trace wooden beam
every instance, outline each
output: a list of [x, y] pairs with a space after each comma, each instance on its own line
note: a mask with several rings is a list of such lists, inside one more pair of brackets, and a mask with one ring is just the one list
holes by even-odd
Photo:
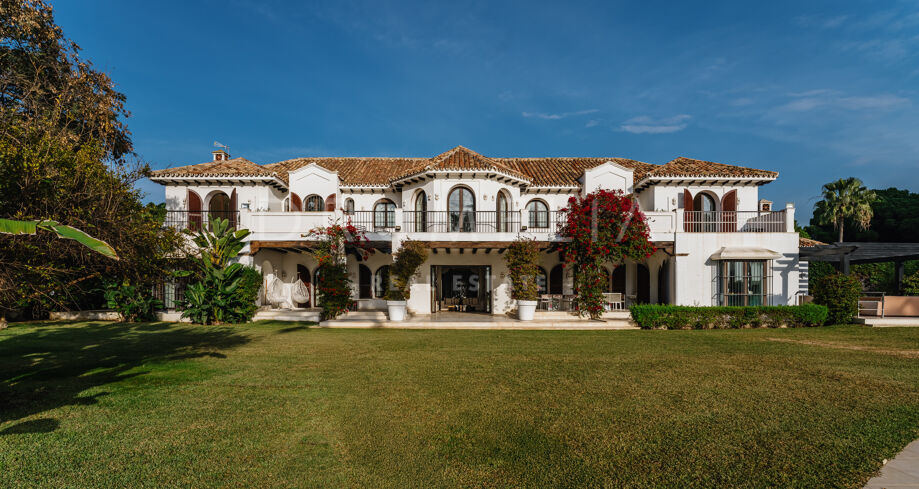
[[445, 248], [446, 255], [447, 254], [451, 254], [450, 248], [448, 247], [449, 248]]
[[476, 254], [478, 250], [478, 248], [473, 248], [472, 250], [472, 254]]
[[464, 248], [459, 248], [459, 253], [462, 254], [464, 253]]
[[490, 254], [492, 250], [492, 248], [485, 248], [485, 249], [484, 253], [486, 254]]
[[506, 250], [506, 248], [500, 248], [499, 250], [498, 248], [498, 253], [501, 254], [503, 254]]

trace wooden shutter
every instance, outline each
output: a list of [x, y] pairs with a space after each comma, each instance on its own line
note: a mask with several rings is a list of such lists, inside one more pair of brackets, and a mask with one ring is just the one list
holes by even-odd
[[302, 211], [302, 207], [301, 200], [299, 196], [293, 192], [290, 192], [290, 212], [297, 212]]
[[694, 218], [693, 209], [693, 197], [691, 193], [688, 189], [684, 189], [684, 232], [692, 232], [692, 222]]
[[230, 222], [231, 227], [235, 228], [237, 224], [237, 208], [238, 210], [237, 201], [237, 193], [235, 187], [231, 193], [230, 200], [230, 206], [227, 218]]
[[188, 219], [187, 224], [189, 230], [196, 231], [200, 230], [202, 221], [202, 202], [200, 196], [195, 192], [191, 190], [187, 190], [187, 201]]
[[336, 209], [336, 195], [334, 194], [330, 194], [325, 200], [325, 210], [328, 212], [334, 212]]
[[722, 232], [732, 232], [737, 231], [736, 213], [737, 209], [737, 192], [736, 189], [730, 191], [723, 196], [721, 205], [722, 215], [720, 220], [722, 223]]

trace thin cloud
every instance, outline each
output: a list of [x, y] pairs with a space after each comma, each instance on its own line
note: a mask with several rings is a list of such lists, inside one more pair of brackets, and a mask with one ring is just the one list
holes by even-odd
[[522, 112], [522, 116], [525, 118], [534, 118], [546, 120], [558, 120], [573, 117], [591, 114], [599, 112], [599, 109], [589, 109], [585, 110], [561, 113], [546, 113], [526, 112]]
[[783, 111], [794, 112], [805, 112], [820, 109], [840, 109], [854, 111], [894, 110], [911, 105], [911, 100], [907, 98], [889, 94], [882, 94], [870, 96], [842, 96], [839, 92], [827, 90], [814, 90], [790, 95], [796, 98], [778, 108]]
[[647, 116], [641, 116], [635, 117], [624, 122], [619, 126], [619, 130], [635, 134], [662, 134], [678, 132], [686, 128], [689, 120], [692, 116], [685, 114], [680, 114], [667, 118], [657, 119]]

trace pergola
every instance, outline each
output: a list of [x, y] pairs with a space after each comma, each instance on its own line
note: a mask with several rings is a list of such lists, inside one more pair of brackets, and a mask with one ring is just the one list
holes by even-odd
[[840, 271], [846, 274], [850, 273], [850, 265], [855, 264], [891, 262], [895, 263], [896, 277], [898, 289], [902, 289], [905, 272], [905, 261], [919, 260], [919, 243], [862, 242], [842, 242], [831, 244], [822, 244], [814, 246], [802, 247], [799, 250], [800, 259], [807, 262], [816, 261], [830, 262]]

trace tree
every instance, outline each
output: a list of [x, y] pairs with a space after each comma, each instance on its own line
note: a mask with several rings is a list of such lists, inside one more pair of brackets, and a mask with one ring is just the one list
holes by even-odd
[[614, 192], [600, 189], [581, 198], [569, 197], [568, 206], [564, 211], [565, 223], [559, 233], [571, 240], [563, 244], [566, 266], [575, 266], [575, 290], [580, 314], [587, 314], [593, 319], [599, 319], [603, 312], [602, 293], [606, 291], [607, 277], [603, 264], [608, 263], [620, 263], [626, 258], [641, 262], [653, 254], [655, 250], [649, 239], [649, 229], [645, 217], [632, 197], [619, 191]]
[[400, 248], [393, 256], [394, 260], [390, 273], [391, 286], [386, 293], [386, 300], [397, 301], [409, 300], [411, 293], [411, 283], [419, 269], [428, 258], [428, 249], [422, 242], [406, 240], [402, 244]]
[[838, 231], [838, 242], [843, 242], [845, 222], [850, 219], [863, 229], [867, 229], [870, 224], [873, 213], [871, 205], [877, 198], [874, 192], [867, 189], [859, 179], [852, 177], [825, 184], [822, 191], [823, 199], [816, 204], [814, 215], [817, 221], [823, 224], [832, 224]]
[[133, 153], [130, 135], [123, 120], [129, 115], [124, 106], [125, 96], [117, 91], [111, 79], [80, 57], [78, 48], [54, 22], [51, 6], [40, 0], [0, 0], [0, 217], [22, 221], [51, 221], [67, 223], [116, 248], [120, 261], [112, 261], [71, 240], [60, 240], [51, 234], [17, 235], [0, 241], [0, 314], [18, 310], [36, 318], [48, 310], [101, 306], [103, 276], [147, 288], [176, 266], [184, 239], [175, 230], [163, 229], [161, 214], [156, 208], [145, 208], [134, 183], [150, 171]]
[[518, 238], [509, 245], [504, 257], [508, 270], [508, 275], [511, 282], [511, 299], [527, 301], [533, 301], [538, 299], [538, 285], [537, 278], [539, 270], [539, 251], [536, 242], [530, 239]]

